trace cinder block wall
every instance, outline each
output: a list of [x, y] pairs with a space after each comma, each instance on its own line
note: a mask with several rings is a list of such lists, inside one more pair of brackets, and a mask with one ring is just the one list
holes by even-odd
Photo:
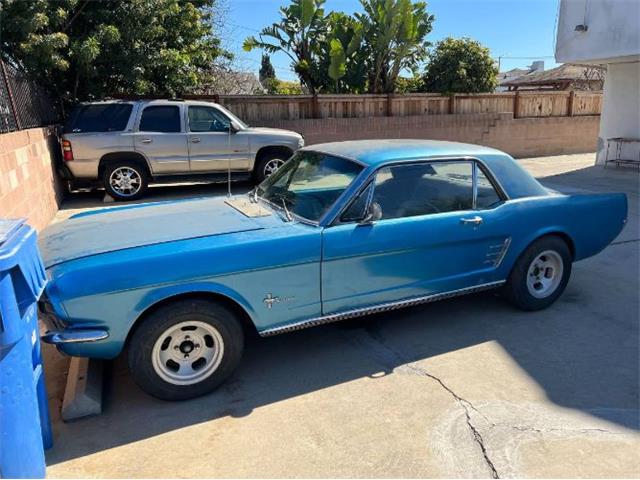
[[0, 134], [0, 218], [26, 218], [31, 226], [39, 230], [47, 226], [58, 210], [64, 189], [54, 170], [54, 159], [58, 152], [58, 142], [53, 128], [45, 127]]
[[471, 114], [354, 118], [335, 118], [263, 121], [261, 126], [266, 126], [294, 130], [304, 134], [307, 144], [358, 139], [389, 138], [416, 138], [446, 140], [486, 145], [503, 150], [515, 157], [525, 157], [592, 152], [596, 150], [599, 124], [599, 116], [526, 118], [513, 119], [513, 113], [500, 113], [498, 114]]

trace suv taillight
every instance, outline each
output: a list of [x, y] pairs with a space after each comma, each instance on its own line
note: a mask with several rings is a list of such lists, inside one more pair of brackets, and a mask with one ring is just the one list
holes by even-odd
[[62, 143], [62, 147], [63, 157], [65, 161], [70, 161], [74, 160], [71, 142], [67, 140], [63, 140]]

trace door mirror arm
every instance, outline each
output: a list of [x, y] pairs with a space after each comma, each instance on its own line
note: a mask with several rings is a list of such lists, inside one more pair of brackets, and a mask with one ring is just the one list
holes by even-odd
[[377, 202], [372, 202], [369, 206], [368, 210], [366, 214], [362, 220], [357, 224], [361, 226], [372, 225], [376, 221], [380, 220], [382, 217], [382, 210], [380, 206]]

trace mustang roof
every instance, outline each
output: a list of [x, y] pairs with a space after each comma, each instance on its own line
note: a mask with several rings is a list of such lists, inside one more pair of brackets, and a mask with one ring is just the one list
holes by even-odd
[[405, 139], [384, 139], [382, 140], [363, 140], [326, 143], [312, 145], [304, 149], [319, 151], [357, 160], [363, 163], [373, 166], [389, 161], [406, 160], [438, 156], [475, 156], [495, 155], [506, 156], [503, 152], [487, 147], [469, 144], [454, 142], [431, 140]]
[[519, 198], [531, 196], [549, 195], [548, 191], [513, 159], [503, 152], [489, 147], [462, 143], [431, 140], [403, 139], [387, 139], [383, 140], [364, 140], [339, 142], [310, 145], [302, 150], [317, 151], [344, 157], [359, 161], [374, 169], [380, 165], [392, 161], [406, 161], [436, 157], [463, 157], [467, 156], [480, 159], [486, 164], [502, 187], [506, 194], [511, 198]]

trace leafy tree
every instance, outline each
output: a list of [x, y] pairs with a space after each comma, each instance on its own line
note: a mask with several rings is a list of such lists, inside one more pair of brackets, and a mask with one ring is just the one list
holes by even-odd
[[301, 85], [297, 82], [280, 80], [276, 78], [270, 78], [272, 79], [267, 79], [264, 85], [266, 89], [268, 94], [273, 95], [297, 95], [303, 93]]
[[426, 58], [428, 44], [424, 39], [431, 30], [434, 17], [427, 12], [425, 2], [408, 0], [360, 0], [364, 9], [364, 13], [356, 13], [356, 17], [362, 25], [363, 33], [363, 50], [365, 55], [368, 80], [368, 89], [370, 93], [389, 93], [394, 91], [396, 82], [400, 72], [406, 69], [413, 70]]
[[424, 87], [423, 80], [420, 76], [406, 77], [399, 76], [396, 80], [395, 91], [397, 93], [405, 94], [406, 93], [416, 93], [424, 91]]
[[267, 81], [276, 78], [275, 70], [270, 60], [269, 55], [263, 53], [261, 61], [261, 66], [259, 70], [259, 80], [263, 85]]
[[319, 49], [319, 45], [326, 41], [326, 23], [322, 6], [326, 0], [292, 0], [291, 5], [280, 8], [281, 20], [262, 30], [257, 38], [253, 36], [246, 38], [243, 45], [244, 51], [250, 51], [258, 47], [269, 53], [284, 52], [291, 59], [293, 69], [298, 75], [302, 83], [312, 94], [316, 93], [322, 82], [317, 69]]
[[64, 104], [116, 94], [142, 95], [146, 94], [175, 95], [188, 90], [198, 84], [204, 71], [219, 57], [231, 57], [222, 49], [213, 29], [216, 6], [219, 0], [130, 0], [125, 2], [113, 0], [92, 1], [88, 0], [3, 0], [0, 9], [0, 51], [3, 59], [20, 67], [37, 82], [49, 88]]
[[483, 46], [478, 42], [469, 38], [456, 39], [449, 37], [437, 43], [435, 48], [430, 54], [430, 58], [424, 78], [426, 91], [448, 94], [455, 93], [473, 93], [490, 92], [494, 90], [498, 84], [498, 69], [490, 54], [489, 49]]
[[318, 76], [323, 79], [322, 91], [330, 92], [359, 93], [366, 89], [366, 69], [364, 55], [361, 48], [362, 40], [362, 25], [353, 17], [340, 12], [332, 12], [326, 17], [327, 23], [327, 41], [321, 48], [318, 70]]

